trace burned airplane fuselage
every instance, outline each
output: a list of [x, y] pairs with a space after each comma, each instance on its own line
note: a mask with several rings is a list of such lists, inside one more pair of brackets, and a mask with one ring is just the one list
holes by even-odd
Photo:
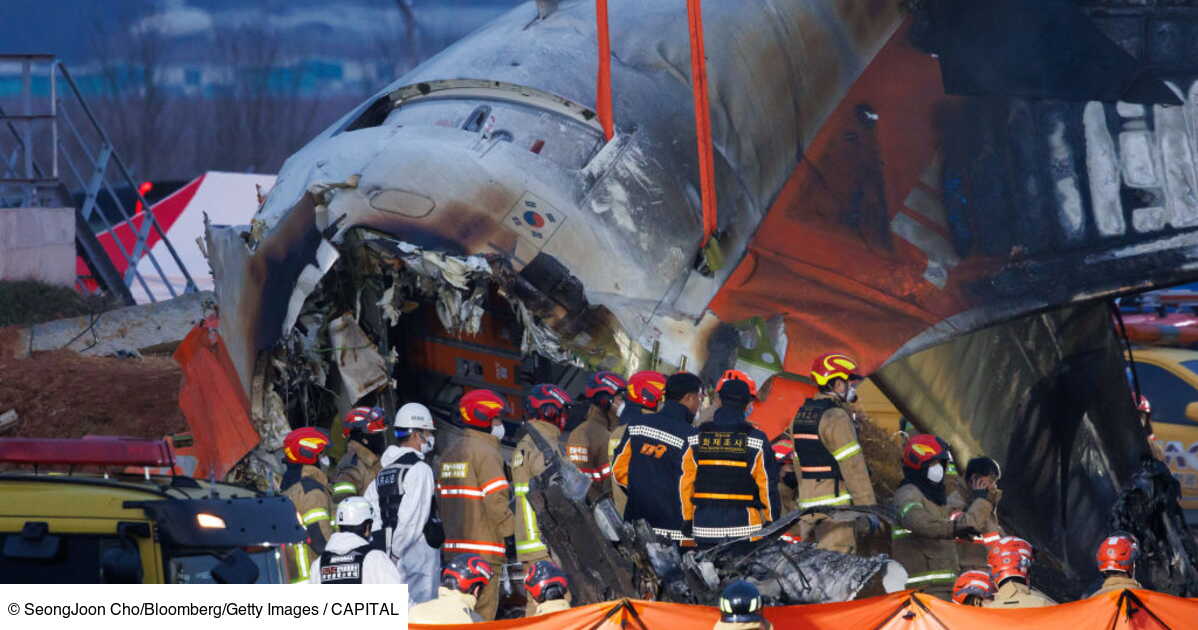
[[[850, 352], [870, 371], [941, 342], [1029, 312], [1198, 277], [1198, 110], [1197, 71], [1177, 69], [1170, 82], [1182, 105], [1075, 102], [945, 94], [937, 59], [911, 37], [919, 20], [898, 0], [772, 2], [713, 0], [704, 3], [719, 222], [719, 245], [729, 265], [713, 270], [696, 266], [702, 230], [685, 8], [671, 4], [611, 0], [616, 137], [607, 142], [594, 115], [596, 62], [594, 6], [586, 1], [566, 2], [545, 17], [529, 2], [447, 49], [344, 116], [287, 161], [270, 196], [247, 228], [212, 227], [207, 235], [225, 339], [268, 450], [289, 424], [322, 422], [365, 397], [392, 409], [399, 394], [448, 404], [454, 388], [416, 389], [407, 380], [404, 364], [439, 361], [418, 342], [424, 332], [460, 354], [431, 370], [456, 388], [487, 385], [517, 396], [521, 355], [620, 370], [683, 368], [714, 374], [734, 364], [762, 381], [777, 373], [804, 373], [812, 357], [829, 349]], [[753, 419], [774, 435], [790, 421], [786, 414]], [[461, 334], [481, 331], [494, 342], [479, 348]]]

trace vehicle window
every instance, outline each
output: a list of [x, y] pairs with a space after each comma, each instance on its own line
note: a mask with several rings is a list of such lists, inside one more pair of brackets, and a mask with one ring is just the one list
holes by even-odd
[[1181, 378], [1161, 367], [1137, 361], [1136, 368], [1143, 393], [1148, 399], [1152, 407], [1152, 421], [1194, 425], [1195, 423], [1185, 418], [1185, 407], [1192, 402], [1198, 402], [1198, 392]]
[[[0, 583], [85, 584], [101, 583], [101, 559], [104, 553], [111, 548], [121, 548], [120, 540], [115, 536], [87, 535], [66, 535], [54, 534], [51, 530], [51, 535], [57, 536], [61, 540], [58, 552], [53, 558], [41, 559], [13, 558], [0, 553]], [[20, 537], [19, 533], [0, 534], [0, 550], [8, 536]]]
[[[176, 555], [170, 559], [170, 571], [173, 583], [194, 584], [210, 584], [215, 583], [211, 575], [212, 569], [216, 567], [221, 560], [216, 556], [211, 554]], [[258, 584], [275, 584], [282, 583], [278, 549], [269, 548], [250, 552], [249, 556], [259, 568]]]

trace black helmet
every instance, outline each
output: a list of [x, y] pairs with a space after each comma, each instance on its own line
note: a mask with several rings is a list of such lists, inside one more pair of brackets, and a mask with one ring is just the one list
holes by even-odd
[[719, 607], [722, 614], [721, 620], [728, 623], [749, 622], [761, 622], [762, 599], [759, 590], [752, 584], [743, 580], [738, 580], [728, 585], [721, 593]]

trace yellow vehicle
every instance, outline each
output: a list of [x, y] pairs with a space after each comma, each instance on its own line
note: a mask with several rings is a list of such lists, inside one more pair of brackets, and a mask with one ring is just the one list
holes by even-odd
[[1167, 463], [1180, 484], [1182, 492], [1182, 506], [1187, 512], [1187, 520], [1193, 523], [1198, 521], [1198, 351], [1156, 347], [1135, 349], [1132, 356], [1142, 392], [1151, 404], [1154, 434], [1166, 457]]
[[[0, 439], [0, 460], [7, 468], [20, 464], [21, 470], [0, 473], [0, 583], [287, 583], [279, 561], [285, 545], [303, 542], [306, 535], [296, 518], [293, 504], [283, 496], [267, 496], [229, 484], [200, 482], [187, 477], [149, 475], [150, 468], [172, 467], [171, 453], [165, 442], [115, 438], [91, 438], [80, 440]], [[47, 467], [58, 468], [59, 472], [39, 472]], [[74, 473], [82, 468], [94, 472]]]

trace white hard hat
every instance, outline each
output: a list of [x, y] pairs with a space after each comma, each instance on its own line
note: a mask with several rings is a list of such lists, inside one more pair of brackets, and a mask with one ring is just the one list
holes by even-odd
[[406, 403], [398, 411], [395, 417], [394, 427], [398, 429], [410, 429], [435, 430], [435, 426], [433, 422], [432, 415], [428, 408], [419, 403]]
[[373, 509], [369, 501], [362, 497], [354, 496], [342, 500], [337, 509], [336, 522], [337, 526], [356, 526], [361, 525], [368, 520], [374, 521], [374, 516]]

